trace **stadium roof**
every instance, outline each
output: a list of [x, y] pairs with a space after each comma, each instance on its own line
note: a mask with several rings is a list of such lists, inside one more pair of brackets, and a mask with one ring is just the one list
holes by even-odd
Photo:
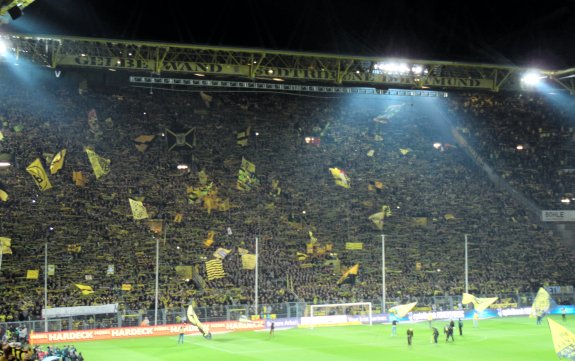
[[269, 49], [369, 56], [379, 56], [524, 66], [534, 66], [547, 69], [562, 69], [575, 66], [575, 52], [571, 43], [575, 29], [573, 18], [575, 7], [574, 1], [551, 1], [532, 3], [519, 2], [423, 1], [344, 1], [336, 0], [288, 1], [231, 0], [209, 1], [183, 1], [157, 2], [134, 0], [37, 0], [25, 9], [22, 17], [6, 25], [6, 31], [20, 33], [51, 34], [91, 37]]
[[[463, 79], [486, 79], [490, 82], [482, 88], [497, 91], [509, 79], [530, 67], [556, 72], [555, 80], [559, 87], [574, 91], [575, 53], [570, 43], [575, 26], [571, 19], [575, 6], [571, 1], [551, 1], [523, 8], [482, 5], [473, 2], [391, 1], [330, 1], [326, 0], [281, 2], [252, 0], [244, 2], [229, 0], [214, 2], [174, 1], [168, 3], [125, 0], [38, 0], [27, 4], [24, 15], [0, 28], [0, 32], [23, 34], [48, 34], [41, 37], [53, 39], [51, 44], [65, 44], [49, 49], [59, 55], [67, 51], [70, 58], [85, 53], [78, 49], [85, 48], [88, 56], [106, 54], [119, 64], [123, 60], [110, 57], [122, 49], [112, 47], [122, 42], [122, 47], [144, 49], [136, 55], [151, 61], [153, 52], [160, 54], [151, 66], [159, 70], [165, 64], [164, 59], [178, 61], [182, 64], [197, 64], [208, 53], [219, 59], [210, 64], [232, 65], [249, 57], [262, 62], [258, 69], [225, 74], [255, 79], [258, 71], [275, 71], [281, 67], [303, 71], [301, 64], [334, 71], [335, 84], [345, 83], [352, 71], [360, 74], [363, 68], [376, 65], [378, 59], [428, 59], [414, 61], [408, 66], [424, 65], [434, 77], [452, 77], [453, 82], [464, 83]], [[49, 47], [46, 42], [18, 41], [18, 46], [41, 57], [40, 46]], [[66, 61], [43, 58], [42, 62], [53, 66], [66, 65]], [[197, 46], [201, 52], [179, 49], [175, 55], [173, 50], [185, 44]], [[104, 44], [88, 38], [113, 39]], [[439, 80], [433, 78], [430, 85], [439, 84]], [[404, 88], [418, 88], [405, 83]]]

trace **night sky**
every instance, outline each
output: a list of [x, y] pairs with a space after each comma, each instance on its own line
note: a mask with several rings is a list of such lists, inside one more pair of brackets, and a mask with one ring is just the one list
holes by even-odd
[[477, 62], [538, 67], [546, 69], [562, 69], [575, 66], [575, 1], [425, 1], [346, 1], [310, 0], [306, 1], [206, 0], [173, 1], [129, 0], [38, 0], [24, 10], [23, 17], [0, 28], [3, 31], [112, 38], [289, 50], [313, 52], [435, 60]]

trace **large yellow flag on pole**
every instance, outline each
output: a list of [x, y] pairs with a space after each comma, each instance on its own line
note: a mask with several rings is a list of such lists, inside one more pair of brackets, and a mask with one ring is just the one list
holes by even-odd
[[389, 312], [395, 315], [399, 318], [403, 318], [404, 317], [414, 308], [417, 303], [418, 302], [414, 302], [412, 303], [400, 305], [395, 306], [390, 309]]
[[548, 318], [548, 323], [551, 333], [555, 352], [559, 358], [566, 358], [570, 360], [575, 360], [575, 335], [570, 331], [552, 319]]
[[481, 312], [483, 311], [496, 301], [497, 301], [498, 297], [486, 298], [479, 298], [467, 293], [463, 293], [462, 301], [462, 305], [463, 304], [473, 303], [474, 307], [474, 308], [477, 312]]
[[97, 179], [104, 175], [108, 174], [110, 171], [110, 160], [102, 157], [98, 155], [90, 148], [86, 147], [85, 150], [87, 154], [95, 175]]
[[29, 174], [31, 174], [39, 188], [43, 191], [52, 188], [51, 184], [41, 162], [39, 158], [38, 158], [29, 165], [26, 169]]
[[548, 312], [551, 306], [551, 297], [547, 291], [541, 286], [533, 302], [530, 317], [533, 318]]

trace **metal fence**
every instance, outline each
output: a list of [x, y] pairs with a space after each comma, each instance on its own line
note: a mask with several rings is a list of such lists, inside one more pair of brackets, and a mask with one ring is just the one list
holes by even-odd
[[[154, 318], [155, 310], [140, 311], [134, 310], [125, 310], [112, 314], [80, 316], [48, 320], [48, 331], [81, 330], [122, 327], [139, 326], [147, 318], [150, 325], [176, 324], [186, 320], [186, 308], [176, 308], [172, 309], [159, 309], [157, 323]], [[407, 299], [392, 298], [387, 300], [386, 304], [388, 308], [398, 304], [413, 302], [418, 302], [416, 309], [428, 311], [441, 311], [462, 309], [467, 306], [461, 304], [462, 295], [456, 296], [443, 296], [411, 297]], [[212, 307], [196, 307], [195, 311], [201, 322], [236, 320], [243, 316], [250, 317], [255, 314], [253, 305], [249, 304], [239, 305], [219, 305]], [[258, 313], [261, 318], [268, 318], [273, 316], [277, 318], [296, 318], [308, 315], [310, 303], [302, 302], [289, 302], [291, 303], [263, 304], [259, 306]], [[509, 308], [531, 307], [535, 293], [524, 293], [522, 294], [504, 294], [496, 295], [499, 299], [496, 307]], [[11, 328], [26, 325], [29, 331], [45, 332], [45, 319], [4, 323], [0, 324], [6, 328]], [[551, 295], [557, 304], [575, 304], [575, 293]], [[373, 305], [372, 312], [376, 314], [382, 312], [381, 299], [371, 300]], [[319, 304], [336, 303], [341, 303], [335, 300], [324, 300]], [[370, 302], [370, 300], [356, 300], [358, 302]], [[485, 295], [485, 297], [493, 297], [493, 295]]]

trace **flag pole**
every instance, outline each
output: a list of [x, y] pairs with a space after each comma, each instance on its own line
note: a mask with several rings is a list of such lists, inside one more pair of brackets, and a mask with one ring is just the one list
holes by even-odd
[[46, 241], [45, 245], [44, 274], [44, 306], [45, 312], [46, 312], [44, 316], [45, 326], [45, 332], [48, 332], [48, 319], [47, 315], [48, 305], [47, 288], [48, 268], [48, 245]]
[[256, 258], [255, 267], [255, 274], [254, 281], [255, 279], [254, 289], [255, 287], [254, 294], [254, 311], [257, 316], [259, 314], [258, 309], [258, 300], [259, 296], [258, 287], [258, 280], [259, 258], [259, 250], [258, 237], [256, 237], [255, 240], [255, 254]]
[[466, 233], [464, 236], [465, 241], [464, 245], [465, 255], [465, 293], [469, 293], [468, 290], [468, 236]]
[[[154, 319], [154, 323], [157, 327], [158, 321], [158, 305], [159, 283], [159, 237], [155, 237], [156, 239], [156, 259], [155, 282], [155, 298]], [[163, 225], [164, 235], [163, 240], [164, 238], [164, 245], [166, 241], [167, 228], [167, 224], [164, 219]]]
[[385, 263], [385, 235], [383, 234], [381, 235], [382, 239], [382, 313], [385, 313], [386, 307], [386, 284]]

